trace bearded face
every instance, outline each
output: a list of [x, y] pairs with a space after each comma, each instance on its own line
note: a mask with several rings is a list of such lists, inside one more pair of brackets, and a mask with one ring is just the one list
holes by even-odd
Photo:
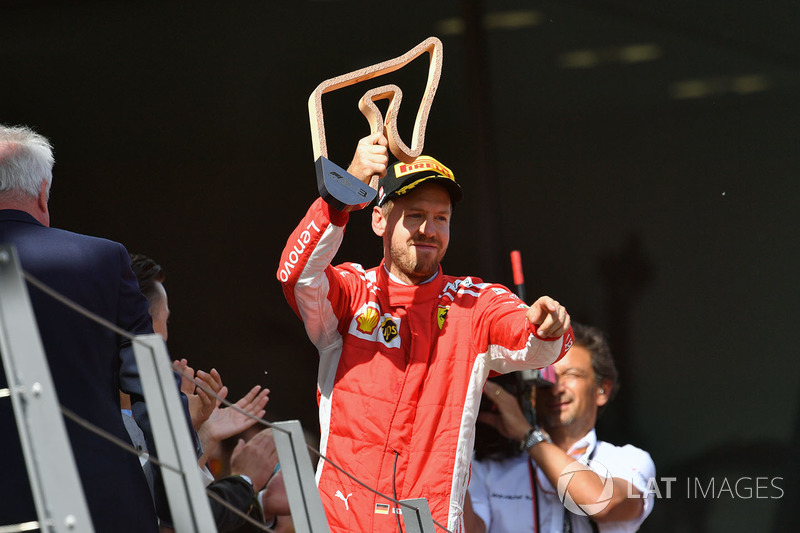
[[377, 208], [373, 213], [373, 229], [384, 238], [384, 254], [387, 267], [391, 273], [404, 282], [411, 284], [421, 283], [436, 273], [449, 243], [449, 228], [452, 209], [450, 196], [446, 189], [434, 183], [424, 183], [408, 193], [395, 199], [387, 211]]

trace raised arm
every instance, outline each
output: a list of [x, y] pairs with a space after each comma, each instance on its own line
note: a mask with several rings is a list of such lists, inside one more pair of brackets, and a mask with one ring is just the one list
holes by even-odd
[[[304, 320], [309, 337], [319, 349], [328, 343], [328, 333], [339, 325], [331, 316], [339, 316], [344, 309], [330, 305], [346, 306], [347, 298], [340, 293], [346, 289], [341, 278], [331, 265], [343, 238], [345, 226], [350, 215], [330, 206], [319, 197], [309, 209], [303, 219], [289, 238], [282, 253], [276, 277], [282, 284], [287, 301], [295, 312]], [[366, 182], [375, 176], [386, 172], [387, 154], [386, 141], [378, 135], [371, 135], [358, 142], [351, 165], [347, 170]]]
[[484, 346], [489, 368], [500, 373], [536, 368], [541, 368], [554, 363], [566, 354], [574, 341], [570, 324], [570, 318], [564, 306], [550, 297], [544, 296], [538, 299], [529, 307], [504, 286], [483, 284], [477, 312], [479, 317], [477, 321], [481, 326], [475, 330], [478, 335], [486, 335], [475, 340], [480, 346]]

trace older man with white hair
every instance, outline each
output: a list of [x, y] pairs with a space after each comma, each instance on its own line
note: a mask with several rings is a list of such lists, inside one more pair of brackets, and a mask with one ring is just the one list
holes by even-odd
[[[54, 158], [49, 140], [28, 128], [0, 126], [0, 243], [15, 245], [23, 268], [42, 282], [101, 317], [135, 335], [153, 333], [147, 300], [139, 290], [126, 249], [116, 242], [51, 228], [48, 204]], [[146, 419], [141, 386], [130, 341], [68, 308], [35, 288], [30, 288], [31, 301], [60, 404], [104, 431], [124, 440], [129, 439], [120, 413], [119, 390], [132, 396], [134, 413], [141, 424]], [[152, 498], [137, 457], [67, 419], [66, 425], [95, 530], [138, 533], [159, 531]], [[3, 480], [8, 489], [0, 500], [0, 522], [7, 524], [37, 520], [10, 399], [0, 400], [0, 455], [3, 459]], [[7, 386], [5, 375], [0, 367], [0, 389]]]

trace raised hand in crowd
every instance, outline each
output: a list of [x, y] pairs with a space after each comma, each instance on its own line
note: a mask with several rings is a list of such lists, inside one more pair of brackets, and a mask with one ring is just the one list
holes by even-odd
[[249, 392], [230, 407], [222, 407], [218, 406], [214, 409], [206, 422], [202, 424], [198, 430], [198, 435], [204, 451], [200, 461], [204, 461], [213, 454], [223, 440], [243, 432], [253, 426], [257, 420], [265, 416], [265, 407], [269, 400], [269, 389], [256, 385]]
[[226, 398], [228, 390], [222, 383], [221, 377], [216, 368], [207, 373], [199, 369], [196, 373], [193, 368], [189, 367], [186, 359], [173, 361], [173, 369], [181, 375], [181, 390], [187, 396], [189, 403], [189, 409], [194, 429], [198, 430], [203, 423], [209, 418], [214, 410], [219, 405], [221, 400]]
[[256, 492], [263, 488], [272, 475], [278, 460], [277, 450], [270, 427], [261, 431], [247, 441], [243, 439], [239, 440], [231, 455], [230, 464], [231, 476], [244, 475], [249, 477]]

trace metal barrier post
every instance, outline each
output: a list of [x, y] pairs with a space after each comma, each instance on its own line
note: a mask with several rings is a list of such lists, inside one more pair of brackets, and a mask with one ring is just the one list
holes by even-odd
[[304, 435], [299, 421], [293, 420], [273, 423], [273, 435], [277, 450], [290, 507], [293, 522], [296, 533], [320, 533], [329, 531], [329, 527], [314, 476], [314, 472], [306, 445]]
[[17, 254], [14, 246], [0, 245], [0, 352], [28, 473], [39, 522], [39, 529], [60, 533], [93, 532], [93, 527], [52, 379], [41, 341]]
[[178, 533], [189, 532], [217, 532], [216, 526], [200, 474], [197, 459], [176, 385], [169, 358], [163, 338], [155, 334], [137, 336], [132, 342], [154, 438], [159, 462], [177, 468], [179, 473], [162, 466], [161, 471], [169, 503], [174, 528]]
[[415, 508], [415, 510], [405, 506], [402, 507], [403, 510], [402, 515], [407, 533], [434, 533], [434, 525], [427, 501], [424, 497], [419, 499], [413, 499], [401, 500], [401, 502]]

